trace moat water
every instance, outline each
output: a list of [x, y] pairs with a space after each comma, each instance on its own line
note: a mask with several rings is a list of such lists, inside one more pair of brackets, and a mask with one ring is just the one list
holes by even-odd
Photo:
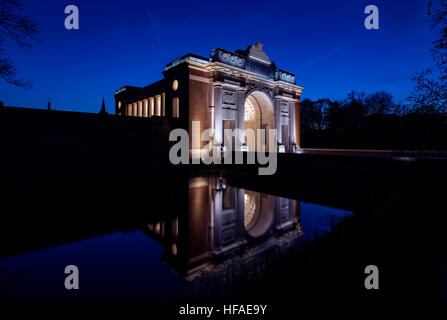
[[[153, 212], [147, 208], [147, 221], [139, 227], [106, 234], [22, 254], [0, 260], [0, 298], [7, 299], [143, 299], [222, 298], [231, 293], [231, 289], [240, 278], [251, 282], [261, 279], [276, 264], [297, 254], [302, 246], [329, 232], [342, 219], [352, 214], [351, 212], [293, 199], [276, 196], [230, 186], [222, 179], [214, 177], [201, 177], [190, 179], [187, 196], [178, 198], [178, 212]], [[79, 290], [67, 290], [64, 286], [64, 281], [67, 276], [64, 272], [66, 265], [76, 265], [79, 271]]]

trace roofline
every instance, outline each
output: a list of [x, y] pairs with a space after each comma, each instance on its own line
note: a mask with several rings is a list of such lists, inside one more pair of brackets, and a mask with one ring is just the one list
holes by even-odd
[[210, 59], [202, 56], [197, 55], [192, 53], [188, 53], [178, 58], [173, 60], [166, 65], [165, 67], [165, 71], [166, 71], [189, 60], [198, 62], [199, 63], [205, 64], [210, 62]]

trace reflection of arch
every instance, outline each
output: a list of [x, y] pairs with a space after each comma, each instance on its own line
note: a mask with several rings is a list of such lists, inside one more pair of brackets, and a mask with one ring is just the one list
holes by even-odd
[[[269, 95], [262, 91], [254, 90], [247, 95], [244, 105], [244, 125], [246, 133], [245, 135], [246, 139], [245, 143], [248, 147], [248, 151], [269, 151], [268, 144], [268, 130], [275, 128], [274, 110], [272, 101]], [[257, 129], [265, 129], [265, 149], [258, 150], [257, 145]], [[252, 130], [254, 136], [250, 136], [248, 130]]]
[[261, 236], [267, 232], [272, 223], [274, 218], [275, 206], [274, 196], [268, 195], [264, 195], [257, 192], [246, 190], [244, 196], [244, 224], [245, 228], [249, 235], [253, 237], [257, 237]]

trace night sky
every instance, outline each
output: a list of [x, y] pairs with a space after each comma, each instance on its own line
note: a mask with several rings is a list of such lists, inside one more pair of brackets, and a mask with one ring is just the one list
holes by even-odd
[[[279, 68], [295, 73], [298, 85], [304, 86], [302, 98], [321, 98], [342, 99], [352, 90], [370, 92], [385, 90], [391, 92], [398, 103], [409, 95], [413, 85], [411, 79], [415, 72], [434, 65], [430, 50], [435, 36], [428, 26], [426, 12], [427, 0], [343, 0], [325, 1], [321, 0], [265, 1], [152, 1], [134, 0], [118, 1], [66, 0], [22, 0], [25, 6], [25, 13], [39, 24], [41, 43], [24, 52], [13, 43], [8, 43], [9, 56], [20, 70], [20, 77], [34, 82], [33, 88], [28, 90], [17, 88], [0, 81], [0, 99], [7, 105], [25, 107], [46, 107], [49, 97], [55, 109], [91, 112], [98, 112], [104, 96], [108, 111], [114, 113], [114, 91], [124, 85], [144, 86], [161, 79], [165, 65], [172, 60], [189, 52], [208, 57], [211, 50], [217, 47], [235, 51], [261, 40], [264, 44], [264, 50]], [[370, 4], [378, 5], [380, 12], [380, 30], [366, 30], [364, 26], [364, 8]], [[71, 4], [77, 5], [80, 12], [80, 30], [66, 30], [64, 7]]]

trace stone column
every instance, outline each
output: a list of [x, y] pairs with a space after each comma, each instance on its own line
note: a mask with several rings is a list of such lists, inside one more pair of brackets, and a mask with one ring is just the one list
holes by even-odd
[[157, 116], [161, 116], [162, 112], [162, 106], [161, 95], [156, 95], [155, 98], [155, 115]]
[[275, 97], [275, 124], [277, 132], [277, 137], [278, 145], [282, 144], [282, 139], [281, 120], [281, 98], [279, 97]]
[[137, 116], [140, 117], [144, 116], [143, 115], [143, 103], [142, 101], [138, 101], [138, 112]]
[[148, 117], [149, 112], [148, 111], [148, 99], [144, 99], [143, 102], [143, 117]]
[[149, 117], [151, 117], [155, 115], [155, 102], [154, 97], [150, 97], [152, 98], [149, 98]]
[[215, 143], [219, 145], [220, 146], [223, 142], [223, 132], [222, 111], [223, 103], [222, 99], [223, 91], [222, 85], [216, 84], [218, 85], [214, 85], [214, 95], [215, 117], [215, 126], [214, 124], [215, 132]]
[[245, 141], [245, 132], [244, 134], [245, 128], [245, 93], [244, 89], [240, 89], [236, 91], [236, 108], [237, 110], [236, 129], [238, 129], [242, 132], [239, 132], [236, 138], [237, 140], [236, 147], [237, 151], [241, 151], [240, 148], [244, 143]]
[[290, 145], [288, 146], [289, 150], [291, 150], [293, 153], [293, 149], [292, 148], [295, 143], [296, 145], [296, 136], [295, 129], [296, 131], [295, 123], [296, 119], [295, 118], [295, 102], [293, 99], [291, 102], [290, 100], [288, 104], [289, 110], [289, 129], [290, 133], [289, 138]]

